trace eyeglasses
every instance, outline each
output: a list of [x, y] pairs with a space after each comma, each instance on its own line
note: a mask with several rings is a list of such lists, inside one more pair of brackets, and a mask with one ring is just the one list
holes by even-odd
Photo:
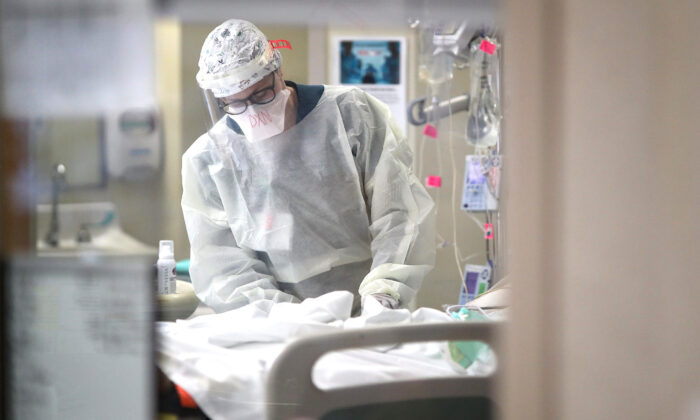
[[269, 103], [274, 100], [276, 96], [275, 88], [275, 72], [273, 72], [272, 82], [270, 86], [256, 91], [254, 92], [246, 98], [242, 99], [236, 99], [222, 105], [223, 110], [230, 115], [239, 115], [246, 111], [249, 103], [254, 105], [259, 103], [260, 105]]

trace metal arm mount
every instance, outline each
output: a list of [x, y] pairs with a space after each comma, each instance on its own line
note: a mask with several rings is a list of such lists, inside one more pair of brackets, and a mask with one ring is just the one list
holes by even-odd
[[409, 105], [407, 111], [408, 121], [413, 125], [418, 126], [423, 125], [431, 121], [437, 121], [449, 115], [469, 110], [469, 103], [470, 95], [466, 92], [465, 94], [443, 101], [436, 105], [434, 103], [426, 107], [426, 97], [415, 99]]

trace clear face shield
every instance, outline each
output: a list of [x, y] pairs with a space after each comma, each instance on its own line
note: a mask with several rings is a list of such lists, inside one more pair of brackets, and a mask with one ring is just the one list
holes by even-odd
[[208, 130], [220, 123], [224, 123], [223, 118], [230, 117], [235, 121], [246, 121], [253, 117], [247, 117], [255, 110], [263, 109], [279, 100], [279, 95], [284, 89], [284, 83], [281, 77], [279, 70], [275, 70], [253, 85], [242, 91], [224, 97], [221, 90], [213, 89], [202, 89], [204, 100], [209, 115], [208, 126]]
[[224, 110], [224, 106], [223, 102], [220, 97], [218, 99], [210, 89], [202, 89], [203, 99], [204, 97], [204, 103], [207, 111], [206, 114], [209, 118], [206, 118], [207, 129], [210, 130], [214, 126], [227, 115]]

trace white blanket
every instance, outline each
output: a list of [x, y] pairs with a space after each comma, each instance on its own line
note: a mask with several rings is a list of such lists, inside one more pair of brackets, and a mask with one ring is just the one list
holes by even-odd
[[[394, 310], [386, 309], [373, 299], [366, 300], [361, 316], [350, 318], [353, 296], [350, 292], [338, 291], [298, 303], [274, 303], [265, 299], [225, 313], [201, 316], [190, 320], [157, 323], [158, 365], [169, 378], [190, 393], [202, 410], [213, 419], [263, 419], [265, 415], [264, 385], [268, 369], [290, 340], [312, 334], [378, 325], [390, 325], [433, 322], [451, 322], [445, 313], [430, 308], [420, 308], [412, 313], [405, 309]], [[318, 388], [325, 389], [404, 379], [447, 376], [453, 376], [457, 374], [443, 358], [441, 343], [414, 343], [391, 348], [356, 349], [330, 353], [322, 357], [315, 366], [312, 377]], [[492, 361], [484, 360], [471, 366], [464, 374], [484, 374], [493, 368]]]

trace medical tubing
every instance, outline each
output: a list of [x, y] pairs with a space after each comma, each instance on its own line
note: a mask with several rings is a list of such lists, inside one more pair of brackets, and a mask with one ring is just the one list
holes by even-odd
[[[502, 239], [503, 234], [501, 228], [501, 222], [500, 211], [497, 215], [496, 224], [497, 222], [496, 231], [496, 235], [494, 238], [494, 258], [498, 258], [498, 245], [503, 242], [499, 239]], [[499, 270], [502, 266], [502, 265], [499, 260]]]
[[421, 136], [421, 141], [419, 149], [419, 158], [418, 163], [417, 174], [418, 178], [422, 181], [423, 165], [423, 158], [426, 140], [426, 136], [425, 134]]
[[[437, 146], [438, 150], [438, 174], [442, 175], [442, 165], [440, 155], [440, 145], [439, 141]], [[442, 188], [438, 188], [436, 194], [436, 203], [439, 203], [441, 200], [441, 192]], [[436, 219], [439, 220], [439, 218], [440, 206], [436, 204]], [[442, 239], [442, 243], [448, 242], [440, 235]]]
[[[446, 245], [443, 245], [447, 242], [444, 238], [440, 233], [436, 231], [436, 235], [438, 240], [439, 240], [439, 247], [443, 247]], [[437, 212], [436, 215], [437, 217]]]
[[496, 251], [496, 247], [497, 233], [496, 235], [497, 226], [494, 220], [498, 219], [498, 212], [489, 212], [489, 222], [492, 227], [492, 234], [493, 238], [489, 240], [491, 246], [491, 250], [492, 260], [495, 264], [497, 256]]
[[474, 253], [469, 255], [470, 256], [464, 257], [461, 261], [462, 265], [463, 264], [468, 261], [476, 257], [484, 255], [484, 253], [482, 252], [478, 252]]
[[[423, 181], [422, 175], [423, 177], [424, 161], [424, 155], [425, 145], [428, 140], [427, 135], [423, 132], [421, 137], [421, 141], [419, 157], [418, 176], [420, 180]], [[426, 88], [426, 98], [430, 96], [432, 85], [429, 84]], [[426, 118], [426, 124], [433, 121], [428, 121], [427, 115]]]
[[[491, 261], [491, 259], [490, 240], [486, 238], [484, 238], [485, 242], [486, 252], [486, 257], [487, 261]], [[489, 211], [485, 211], [485, 217], [486, 223], [490, 223]], [[486, 229], [484, 229], [485, 233]]]
[[491, 246], [491, 251], [492, 259], [495, 263], [496, 258], [495, 241], [496, 235], [495, 230], [496, 228], [494, 222], [494, 217], [497, 217], [497, 214], [494, 214], [490, 213], [490, 217], [489, 222], [491, 225], [492, 233], [492, 237], [489, 241]]
[[[491, 157], [494, 156], [499, 156], [499, 151], [498, 153], [499, 148], [498, 146], [500, 142], [500, 130], [499, 132], [499, 139], [497, 142], [496, 146], [490, 146], [487, 153], [490, 162], [489, 167], [493, 167]], [[486, 185], [491, 195], [496, 202], [497, 206], [500, 201], [499, 197], [495, 188], [496, 187], [495, 183], [490, 182], [486, 182]], [[487, 180], [491, 179], [491, 173], [490, 169], [484, 170], [484, 175]], [[495, 149], [495, 154], [492, 154], [490, 150]]]
[[[438, 164], [438, 175], [442, 177], [442, 168], [441, 145], [437, 137], [435, 140], [437, 150]], [[419, 171], [423, 169], [424, 155], [424, 149], [425, 145], [428, 140], [425, 134], [422, 137], [422, 141], [420, 151], [419, 164], [421, 169]], [[437, 188], [435, 203], [435, 216], [439, 219], [440, 206], [441, 188]], [[431, 97], [433, 103], [438, 102], [437, 97], [438, 97], [433, 91], [436, 87], [431, 83], [427, 88], [426, 97]], [[437, 245], [442, 247], [446, 242], [440, 233], [436, 229], [436, 234], [441, 242]], [[438, 125], [438, 120], [432, 119], [429, 121]], [[422, 179], [422, 173], [419, 173], [419, 179]]]
[[482, 232], [485, 232], [485, 229], [482, 221], [477, 218], [474, 214], [470, 212], [466, 212], [468, 216], [479, 228]]
[[463, 308], [475, 310], [488, 319], [492, 318], [478, 305], [470, 303], [465, 304], [451, 305], [445, 308], [445, 312], [449, 315], [454, 312], [459, 312], [455, 309], [459, 309]]
[[[435, 139], [437, 144], [437, 151], [438, 174], [441, 178], [443, 174], [442, 154], [441, 149], [442, 149], [440, 140], [439, 136]], [[441, 199], [441, 192], [442, 188], [438, 188], [436, 194], [437, 198], [436, 202], [440, 203]], [[439, 220], [439, 208], [440, 207], [436, 206], [436, 219]], [[434, 97], [435, 101], [433, 102], [437, 102], [437, 97]], [[437, 119], [436, 122], [437, 125]]]
[[442, 176], [443, 166], [442, 162], [441, 143], [438, 136], [437, 143], [437, 153], [438, 171], [438, 175]]
[[[463, 284], [464, 274], [460, 261], [461, 253], [457, 239], [457, 229], [456, 206], [456, 185], [457, 181], [456, 172], [456, 165], [454, 159], [454, 153], [450, 153], [452, 166], [452, 207], [453, 235], [453, 243], [455, 260], [460, 276], [460, 280]], [[448, 139], [451, 151], [454, 151], [454, 145], [452, 131], [452, 115], [451, 108], [448, 116], [449, 124], [449, 128]]]

